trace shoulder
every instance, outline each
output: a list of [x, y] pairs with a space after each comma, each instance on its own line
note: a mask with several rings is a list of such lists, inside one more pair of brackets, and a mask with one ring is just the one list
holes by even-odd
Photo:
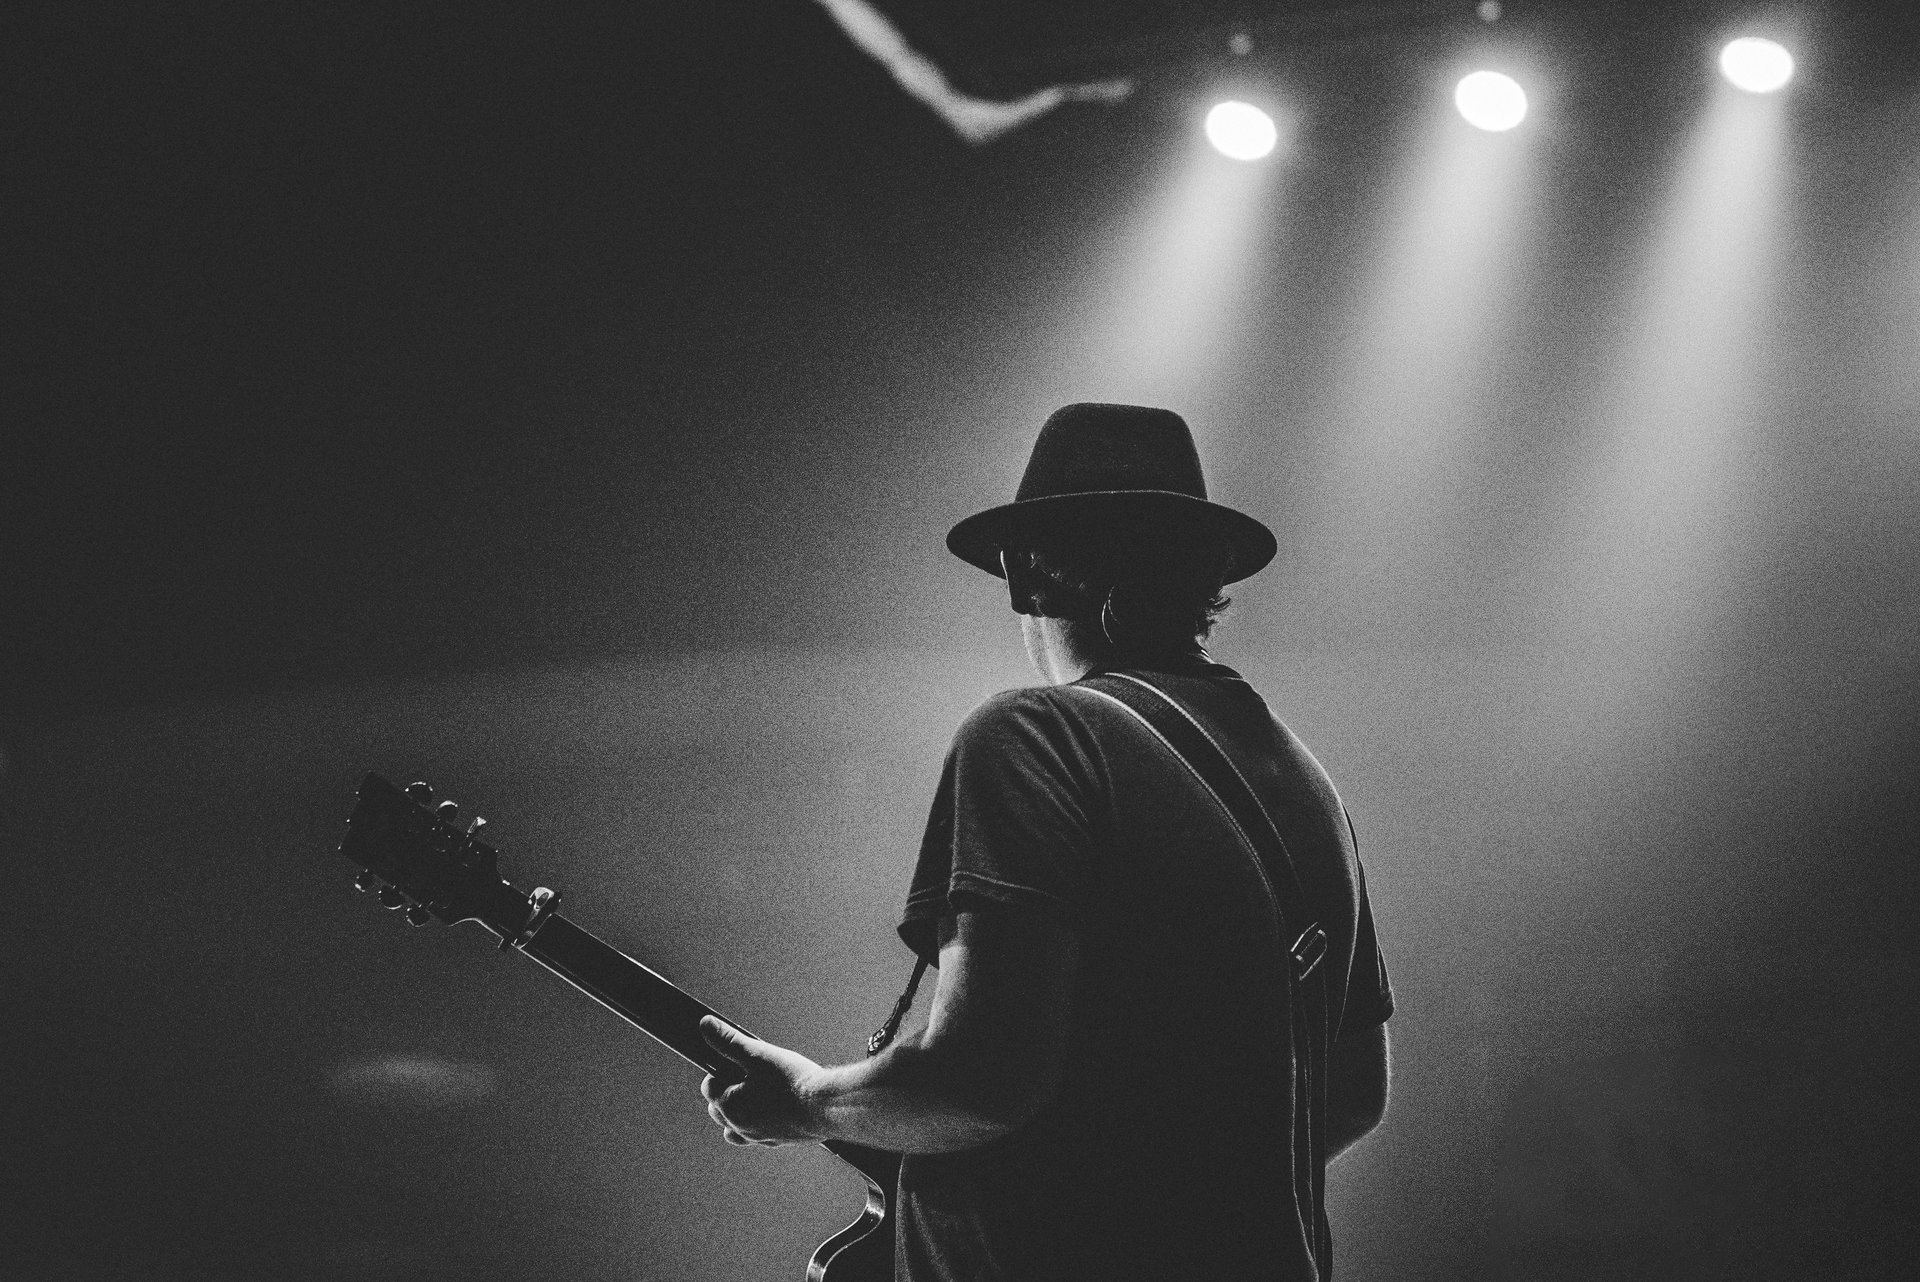
[[961, 724], [957, 738], [1041, 730], [1082, 732], [1109, 719], [1119, 707], [1098, 693], [1075, 684], [1023, 687], [999, 692], [978, 705]]
[[961, 724], [958, 737], [989, 735], [1014, 728], [1058, 723], [1071, 715], [1070, 701], [1061, 687], [1036, 686], [1011, 689], [995, 694], [976, 707]]
[[1089, 705], [1098, 702], [1069, 687], [1037, 686], [1004, 691], [989, 698], [973, 710], [960, 725], [953, 742], [953, 754], [961, 759], [994, 756], [1088, 757], [1095, 751], [1093, 730], [1089, 719], [1099, 711]]

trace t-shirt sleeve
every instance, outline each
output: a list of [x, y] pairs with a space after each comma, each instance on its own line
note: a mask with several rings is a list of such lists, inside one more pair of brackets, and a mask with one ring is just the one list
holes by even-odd
[[1394, 1011], [1393, 997], [1384, 958], [1379, 947], [1364, 876], [1362, 871], [1358, 878], [1358, 911], [1353, 958], [1349, 975], [1345, 1002], [1336, 1038], [1363, 1032], [1387, 1021]]
[[1081, 915], [1094, 827], [1087, 799], [1099, 795], [1094, 785], [1095, 764], [1087, 740], [1045, 691], [1014, 691], [989, 700], [962, 724], [945, 763], [919, 856], [900, 933], [914, 951], [932, 958], [939, 918], [967, 910], [1004, 904], [1032, 908], [1074, 927]]

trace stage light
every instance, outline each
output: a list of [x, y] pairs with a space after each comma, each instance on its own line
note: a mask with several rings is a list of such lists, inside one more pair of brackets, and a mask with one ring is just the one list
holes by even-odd
[[1476, 127], [1489, 132], [1504, 132], [1520, 124], [1527, 114], [1527, 98], [1521, 86], [1511, 78], [1498, 72], [1480, 71], [1465, 76], [1456, 87], [1454, 98], [1456, 107], [1464, 118]]
[[1262, 110], [1245, 102], [1227, 101], [1215, 105], [1205, 119], [1205, 133], [1211, 144], [1224, 155], [1236, 160], [1251, 161], [1263, 158], [1272, 152], [1278, 140], [1277, 129], [1272, 119]]
[[1727, 80], [1740, 89], [1756, 94], [1776, 91], [1788, 83], [1794, 73], [1794, 61], [1789, 51], [1774, 41], [1753, 37], [1743, 37], [1730, 41], [1721, 52], [1718, 64]]

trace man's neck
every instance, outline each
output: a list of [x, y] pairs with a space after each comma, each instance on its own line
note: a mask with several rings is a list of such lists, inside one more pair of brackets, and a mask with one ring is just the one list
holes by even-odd
[[1079, 634], [1079, 627], [1065, 620], [1033, 616], [1022, 616], [1022, 632], [1029, 657], [1037, 673], [1050, 684], [1061, 685], [1079, 680], [1095, 667], [1100, 655], [1089, 653]]

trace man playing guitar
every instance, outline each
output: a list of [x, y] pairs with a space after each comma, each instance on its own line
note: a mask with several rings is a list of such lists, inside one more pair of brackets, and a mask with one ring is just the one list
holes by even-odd
[[1350, 825], [1326, 772], [1238, 674], [1210, 660], [1202, 644], [1225, 602], [1221, 587], [1258, 571], [1275, 555], [1274, 536], [1254, 518], [1209, 501], [1188, 426], [1169, 410], [1074, 404], [1043, 426], [1015, 501], [960, 522], [947, 546], [968, 563], [1005, 578], [1033, 665], [1047, 684], [990, 698], [960, 727], [940, 779], [899, 933], [939, 975], [925, 1025], [862, 1062], [828, 1068], [708, 1017], [700, 1032], [745, 1078], [702, 1083], [710, 1114], [731, 1144], [837, 1141], [900, 1153], [895, 1270], [902, 1282], [1072, 1282], [1134, 1278], [1327, 1279], [1333, 1254], [1324, 1205], [1324, 1166], [1378, 1124], [1386, 1111], [1390, 993]]

